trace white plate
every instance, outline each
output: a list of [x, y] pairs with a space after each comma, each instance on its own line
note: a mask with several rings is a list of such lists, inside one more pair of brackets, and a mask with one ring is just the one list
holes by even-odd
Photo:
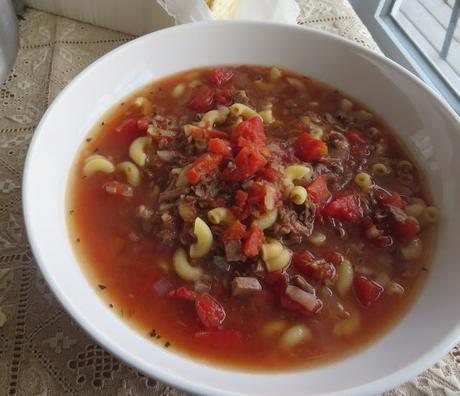
[[[343, 39], [313, 30], [293, 26], [247, 22], [219, 22], [185, 25], [153, 33], [121, 46], [100, 59], [86, 69], [66, 87], [49, 108], [36, 131], [27, 158], [24, 174], [23, 197], [26, 226], [34, 254], [51, 288], [63, 305], [91, 336], [129, 364], [152, 376], [185, 390], [208, 395], [361, 395], [374, 394], [402, 383], [432, 365], [458, 341], [460, 312], [460, 250], [459, 235], [460, 213], [458, 206], [460, 199], [460, 139], [458, 118], [436, 94], [402, 68], [381, 56]], [[323, 81], [360, 100], [398, 132], [424, 171], [435, 200], [443, 214], [433, 266], [428, 281], [416, 303], [400, 323], [376, 343], [349, 358], [317, 369], [276, 374], [252, 374], [213, 367], [188, 359], [157, 346], [129, 327], [100, 301], [82, 272], [70, 245], [66, 226], [65, 195], [72, 162], [83, 139], [95, 122], [116, 102], [137, 88], [155, 79], [186, 69], [217, 64], [249, 64], [278, 65]]]

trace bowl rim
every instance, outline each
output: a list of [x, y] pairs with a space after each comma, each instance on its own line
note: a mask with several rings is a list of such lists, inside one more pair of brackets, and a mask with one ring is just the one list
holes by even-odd
[[[126, 350], [113, 343], [88, 321], [83, 318], [74, 304], [62, 293], [46, 263], [45, 258], [39, 255], [39, 248], [32, 230], [31, 216], [29, 214], [33, 197], [29, 174], [33, 166], [33, 158], [40, 136], [45, 133], [44, 126], [54, 109], [73, 88], [88, 74], [112, 56], [126, 51], [130, 46], [167, 35], [172, 31], [191, 31], [217, 25], [250, 26], [264, 26], [270, 29], [303, 31], [303, 34], [321, 36], [337, 41], [342, 45], [384, 64], [413, 82], [430, 96], [435, 99], [435, 103], [452, 124], [458, 124], [460, 132], [460, 119], [454, 111], [448, 104], [436, 91], [410, 72], [392, 60], [378, 52], [335, 34], [308, 27], [274, 22], [242, 20], [226, 20], [224, 21], [204, 21], [176, 26], [156, 31], [136, 38], [110, 51], [87, 66], [62, 89], [46, 110], [35, 130], [29, 146], [23, 169], [22, 192], [22, 206], [27, 237], [33, 254], [38, 266], [54, 295], [65, 310], [91, 338], [115, 355], [119, 359], [139, 371], [177, 388], [194, 394], [221, 395], [233, 396], [242, 394], [231, 391], [226, 391], [205, 385], [197, 384], [188, 380], [165, 372], [159, 367], [145, 364]], [[352, 394], [356, 396], [374, 394], [391, 389], [412, 378], [433, 365], [443, 356], [447, 354], [460, 340], [460, 319], [456, 326], [443, 338], [431, 346], [416, 360], [405, 366], [403, 370], [397, 371], [373, 381], [354, 387], [326, 394], [330, 396], [342, 396]], [[228, 368], [218, 366], [223, 370], [231, 372]], [[260, 373], [253, 372], [254, 377]], [[289, 374], [289, 372], [279, 374]]]

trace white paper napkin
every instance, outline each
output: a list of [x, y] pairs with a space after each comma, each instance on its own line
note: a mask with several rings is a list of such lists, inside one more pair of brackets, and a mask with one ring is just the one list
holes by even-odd
[[[296, 24], [300, 10], [296, 0], [239, 0], [236, 7], [235, 19], [257, 20], [281, 22], [285, 23]], [[156, 0], [166, 11], [170, 15], [174, 18], [177, 24], [180, 24], [214, 19], [204, 0]]]

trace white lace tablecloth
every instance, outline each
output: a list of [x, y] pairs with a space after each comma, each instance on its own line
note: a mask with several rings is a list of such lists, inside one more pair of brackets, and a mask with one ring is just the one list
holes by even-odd
[[[122, 363], [88, 337], [60, 306], [48, 288], [33, 259], [24, 228], [21, 206], [21, 178], [24, 159], [31, 138], [42, 115], [57, 93], [81, 70], [103, 54], [133, 38], [132, 36], [82, 23], [31, 9], [27, 9], [20, 27], [20, 48], [16, 63], [7, 81], [0, 86], [0, 338], [0, 395], [68, 396], [87, 395], [139, 396], [144, 395], [184, 395], [183, 393], [152, 379], [146, 377]], [[299, 23], [306, 26], [326, 30], [377, 50], [375, 43], [346, 0], [299, 0], [302, 10]], [[460, 350], [456, 348], [432, 368], [411, 381], [385, 395], [443, 395], [460, 394], [459, 370]], [[1, 327], [3, 312], [8, 320]]]

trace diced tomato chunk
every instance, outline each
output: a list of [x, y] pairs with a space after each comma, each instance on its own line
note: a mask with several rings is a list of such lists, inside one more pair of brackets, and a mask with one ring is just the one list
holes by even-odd
[[214, 103], [214, 97], [215, 91], [209, 87], [204, 85], [197, 88], [193, 91], [189, 100], [186, 106], [191, 110], [198, 112], [205, 112], [209, 110], [213, 107]]
[[241, 333], [235, 330], [219, 330], [217, 331], [203, 331], [195, 333], [195, 340], [210, 347], [217, 348], [233, 348], [237, 347], [241, 345]]
[[303, 161], [311, 162], [316, 161], [323, 157], [328, 153], [328, 149], [326, 144], [322, 141], [318, 139], [313, 138], [309, 133], [302, 133], [296, 140], [294, 144], [294, 150], [297, 157]]
[[262, 179], [268, 181], [272, 183], [275, 183], [280, 180], [280, 179], [282, 175], [278, 170], [274, 168], [269, 165], [267, 165], [259, 171], [257, 172], [256, 176], [258, 179]]
[[145, 125], [140, 121], [144, 119], [133, 118], [129, 118], [124, 120], [119, 126], [115, 128], [115, 132], [117, 137], [121, 144], [128, 146], [132, 141], [138, 137], [143, 136], [147, 129], [148, 125], [144, 128]]
[[298, 270], [304, 273], [307, 271], [307, 267], [314, 261], [314, 256], [309, 251], [305, 250], [299, 250], [294, 253], [292, 257], [292, 265]]
[[240, 182], [245, 180], [256, 173], [262, 168], [266, 165], [267, 161], [265, 157], [260, 154], [258, 150], [252, 147], [243, 147], [237, 155], [235, 159], [235, 163], [236, 167], [232, 169], [227, 167], [222, 174], [222, 180], [230, 182]]
[[228, 141], [218, 138], [211, 138], [208, 142], [208, 152], [212, 154], [216, 154], [221, 155], [224, 157], [228, 157], [232, 156], [232, 149], [230, 144]]
[[248, 194], [246, 191], [242, 190], [237, 190], [235, 193], [235, 198], [234, 196], [235, 202], [235, 203], [238, 207], [242, 207], [241, 208], [245, 206], [248, 198]]
[[370, 151], [368, 147], [364, 145], [352, 145], [350, 149], [350, 153], [352, 157], [365, 157], [370, 155]]
[[331, 263], [336, 267], [341, 264], [344, 259], [344, 258], [340, 253], [334, 252], [329, 252], [331, 253], [327, 253], [324, 257], [325, 260]]
[[307, 188], [307, 191], [313, 203], [315, 203], [319, 208], [323, 208], [331, 196], [330, 192], [327, 185], [327, 175], [321, 175], [311, 182]]
[[334, 278], [336, 274], [335, 266], [331, 263], [325, 260], [315, 260], [311, 265], [307, 267], [306, 275], [310, 276], [309, 277], [318, 281], [324, 281], [329, 280]]
[[129, 197], [133, 197], [134, 193], [132, 186], [129, 185], [121, 182], [115, 181], [111, 181], [104, 183], [102, 187], [107, 193], [118, 196]]
[[266, 165], [267, 161], [258, 151], [250, 147], [245, 147], [239, 152], [235, 159], [235, 163], [237, 168], [241, 173], [246, 175], [246, 177], [254, 175], [256, 172]]
[[254, 257], [258, 255], [262, 247], [264, 239], [264, 234], [262, 230], [256, 226], [252, 226], [249, 230], [244, 240], [243, 247], [243, 253], [248, 257]]
[[225, 242], [232, 240], [241, 240], [246, 234], [246, 226], [239, 221], [237, 221], [226, 228], [222, 235], [222, 240]]
[[285, 294], [286, 289], [288, 285], [288, 279], [289, 277], [286, 271], [281, 270], [277, 270], [269, 273], [264, 276], [263, 281], [266, 285], [270, 286], [279, 297]]
[[235, 129], [233, 133], [233, 140], [238, 148], [242, 148], [249, 147], [256, 148], [260, 148], [265, 146], [266, 142], [266, 137], [263, 126], [263, 122], [261, 118], [257, 116], [254, 116], [245, 121], [241, 122]]
[[168, 297], [175, 298], [179, 298], [191, 301], [195, 301], [196, 297], [197, 297], [196, 292], [195, 292], [184, 286], [183, 286], [176, 289], [174, 289], [168, 292]]
[[222, 155], [212, 154], [207, 153], [197, 158], [192, 164], [192, 165], [186, 174], [188, 181], [192, 184], [198, 184], [207, 174], [215, 169], [219, 166], [223, 159]]
[[[248, 191], [248, 197], [247, 202], [248, 210], [251, 211], [254, 209], [264, 214], [267, 210], [271, 210], [278, 206], [281, 197], [281, 193], [277, 190], [270, 184], [265, 182], [254, 182]], [[269, 207], [265, 206], [268, 202]]]
[[237, 219], [241, 220], [245, 219], [248, 215], [248, 209], [247, 205], [248, 197], [248, 193], [245, 191], [241, 190], [237, 190], [235, 193], [234, 197], [235, 205], [230, 208], [233, 214]]
[[359, 196], [356, 194], [351, 193], [351, 194], [344, 195], [336, 198], [325, 207], [323, 211], [324, 215], [352, 223], [355, 223], [360, 220], [363, 216], [362, 210], [360, 206], [359, 200]]
[[413, 237], [419, 233], [420, 229], [420, 225], [416, 218], [409, 216], [402, 221], [394, 219], [390, 222], [390, 228], [393, 235], [399, 243], [406, 243], [410, 241]]
[[214, 98], [217, 103], [222, 105], [227, 106], [231, 105], [233, 101], [233, 90], [231, 89], [225, 89], [217, 88], [215, 94]]
[[384, 290], [382, 286], [364, 276], [359, 276], [354, 279], [354, 288], [355, 294], [359, 302], [365, 307], [369, 307], [377, 301], [381, 296]]
[[142, 131], [147, 131], [149, 124], [149, 119], [146, 117], [144, 117], [137, 120], [137, 127]]
[[362, 136], [360, 130], [355, 128], [350, 128], [345, 134], [346, 137], [348, 141], [352, 144], [357, 145], [361, 145], [366, 143], [366, 142]]
[[386, 191], [382, 190], [379, 189], [374, 192], [374, 195], [376, 199], [380, 206], [384, 206], [391, 205], [404, 210], [407, 205], [406, 203], [398, 192], [387, 193]]
[[195, 306], [198, 316], [200, 320], [206, 328], [211, 329], [218, 329], [225, 319], [226, 315], [224, 309], [221, 304], [216, 301], [213, 297], [206, 293], [198, 294], [195, 300]]
[[211, 82], [218, 86], [222, 85], [230, 81], [233, 77], [234, 73], [231, 69], [227, 68], [224, 68], [220, 67], [222, 68], [217, 68], [213, 69], [210, 73], [209, 78]]
[[299, 271], [313, 279], [320, 281], [323, 281], [331, 279], [335, 277], [336, 271], [334, 264], [326, 260], [315, 260], [312, 254], [306, 250], [302, 250], [295, 252], [292, 258], [292, 263]]
[[206, 132], [203, 136], [209, 139], [214, 138], [228, 139], [229, 135], [226, 133], [222, 131], [216, 130], [206, 130]]

